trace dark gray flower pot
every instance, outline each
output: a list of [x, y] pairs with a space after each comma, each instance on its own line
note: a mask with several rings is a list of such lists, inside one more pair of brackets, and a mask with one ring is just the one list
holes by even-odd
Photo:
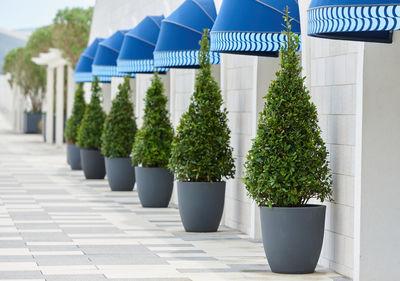
[[24, 126], [23, 130], [25, 134], [39, 134], [40, 132], [39, 127], [39, 123], [42, 117], [42, 113], [37, 113], [25, 112], [24, 115]]
[[135, 172], [137, 185], [137, 189], [140, 201], [143, 207], [154, 207], [152, 208], [168, 207], [171, 197], [173, 188], [173, 184], [174, 176], [169, 170], [162, 168], [135, 167]]
[[68, 143], [67, 146], [67, 158], [72, 170], [80, 170], [82, 169], [81, 165], [80, 148], [80, 147], [73, 144]]
[[223, 214], [225, 194], [225, 182], [216, 182], [212, 183], [206, 182], [177, 182], [178, 194], [179, 210], [183, 225], [187, 232], [217, 232]]
[[314, 272], [319, 258], [323, 242], [326, 206], [320, 205], [309, 205], [304, 207], [286, 208], [277, 208], [261, 207], [261, 222], [263, 241], [265, 251], [271, 270], [276, 273], [291, 274], [305, 274]]
[[112, 191], [132, 191], [134, 187], [135, 181], [135, 171], [130, 158], [107, 158], [106, 156], [105, 161], [106, 172], [109, 185]]
[[82, 169], [83, 169], [86, 179], [104, 179], [105, 175], [105, 169], [104, 158], [102, 154], [101, 154], [99, 150], [89, 150], [82, 148], [81, 147], [80, 152]]

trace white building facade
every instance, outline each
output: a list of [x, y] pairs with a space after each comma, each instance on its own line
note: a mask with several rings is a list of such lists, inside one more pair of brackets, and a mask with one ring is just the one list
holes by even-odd
[[[395, 31], [393, 44], [384, 44], [338, 41], [307, 37], [307, 11], [310, 0], [299, 1], [302, 27], [302, 54], [304, 74], [313, 100], [318, 108], [320, 125], [329, 151], [334, 183], [334, 203], [328, 203], [324, 244], [320, 264], [355, 280], [399, 280], [400, 252], [400, 206], [397, 202], [400, 197], [400, 153], [397, 147], [400, 142], [400, 91], [397, 87], [400, 61], [400, 34]], [[214, 74], [221, 87], [225, 105], [229, 112], [231, 138], [237, 170], [235, 179], [228, 180], [223, 224], [241, 231], [256, 239], [260, 239], [260, 224], [258, 207], [247, 195], [241, 179], [244, 174], [243, 164], [256, 132], [258, 113], [262, 110], [268, 86], [279, 66], [279, 59], [252, 56], [221, 54], [221, 65], [213, 66]], [[97, 37], [106, 38], [118, 29], [131, 29], [146, 16], [163, 14], [167, 16], [184, 1], [182, 0], [97, 0], [89, 43]], [[196, 70], [172, 69], [163, 79], [168, 94], [171, 120], [174, 126], [178, 125], [180, 116], [188, 107], [194, 87]], [[144, 106], [143, 100], [152, 75], [139, 73], [132, 81], [136, 114], [140, 127]], [[114, 78], [110, 86], [105, 86], [113, 98], [121, 78]], [[215, 0], [217, 12], [223, 0]], [[177, 197], [174, 192], [172, 202], [177, 205]]]

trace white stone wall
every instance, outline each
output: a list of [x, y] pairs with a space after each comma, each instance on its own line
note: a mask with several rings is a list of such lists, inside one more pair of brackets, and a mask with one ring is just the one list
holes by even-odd
[[311, 47], [311, 67], [308, 76], [312, 98], [318, 108], [320, 125], [330, 154], [330, 166], [333, 174], [334, 192], [335, 203], [328, 203], [324, 246], [322, 254], [321, 263], [347, 276], [352, 276], [353, 270], [354, 226], [355, 155], [356, 147], [357, 89], [357, 68], [362, 62], [358, 61], [361, 43], [316, 39], [310, 39]]

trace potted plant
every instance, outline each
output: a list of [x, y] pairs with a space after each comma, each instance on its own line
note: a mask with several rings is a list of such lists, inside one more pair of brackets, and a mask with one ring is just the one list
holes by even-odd
[[112, 102], [112, 106], [104, 124], [104, 129], [101, 139], [102, 143], [101, 147], [102, 153], [105, 157], [105, 161], [107, 178], [112, 191], [130, 191], [133, 189], [135, 181], [134, 168], [131, 163], [130, 155], [137, 128], [133, 109], [133, 105], [129, 98], [130, 92], [129, 76], [124, 78], [124, 83], [118, 86], [119, 91], [116, 97]]
[[311, 102], [309, 92], [304, 84], [300, 59], [297, 51], [299, 47], [299, 37], [291, 32], [290, 20], [286, 14], [287, 31], [283, 32], [287, 39], [285, 45], [281, 50], [281, 69], [276, 74], [276, 80], [270, 84], [264, 107], [259, 119], [257, 135], [249, 152], [245, 164], [246, 172], [244, 181], [249, 194], [260, 206], [262, 234], [265, 252], [272, 271], [277, 273], [302, 274], [314, 272], [318, 261], [323, 241], [326, 206], [308, 204], [310, 199], [315, 198], [321, 201], [331, 200], [332, 192], [331, 174], [328, 165], [328, 153], [321, 135], [321, 131], [318, 125], [317, 107]]
[[76, 145], [77, 141], [78, 130], [80, 126], [83, 116], [85, 112], [86, 102], [85, 104], [84, 94], [83, 83], [79, 83], [77, 89], [75, 93], [74, 102], [71, 117], [67, 120], [66, 127], [64, 132], [64, 136], [66, 140], [67, 144], [67, 158], [72, 170], [81, 170], [80, 148]]
[[139, 197], [141, 203], [143, 207], [168, 207], [171, 198], [173, 187], [173, 174], [167, 168], [171, 151], [171, 145], [174, 134], [173, 130], [166, 107], [168, 99], [164, 94], [164, 89], [160, 77], [155, 72], [151, 86], [147, 91], [142, 128], [138, 132], [133, 146], [132, 155], [132, 162], [139, 166], [135, 167], [135, 172]]
[[205, 30], [201, 43], [201, 48], [199, 54], [199, 60], [200, 68], [196, 76], [195, 90], [190, 103], [188, 111], [183, 114], [177, 129], [177, 134], [173, 141], [170, 162], [170, 166], [178, 180], [178, 198], [180, 214], [185, 230], [191, 232], [214, 232], [218, 229], [224, 208], [225, 188], [224, 178], [233, 178], [235, 171], [230, 142], [230, 130], [227, 124], [227, 109], [220, 110], [223, 103], [221, 93], [218, 85], [211, 73], [211, 68], [209, 54], [208, 30]]
[[80, 146], [81, 163], [86, 179], [104, 179], [105, 175], [105, 171], [104, 156], [100, 153], [101, 139], [105, 118], [105, 114], [101, 106], [100, 96], [101, 88], [100, 89], [98, 78], [95, 77], [91, 90], [92, 92], [90, 103], [86, 107], [85, 111], [78, 133], [78, 146]]

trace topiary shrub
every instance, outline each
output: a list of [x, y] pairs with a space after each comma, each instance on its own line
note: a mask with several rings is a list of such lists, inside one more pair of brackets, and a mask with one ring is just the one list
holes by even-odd
[[101, 137], [103, 129], [105, 117], [105, 114], [101, 106], [100, 96], [101, 90], [99, 85], [99, 81], [96, 76], [92, 84], [91, 91], [92, 91], [90, 103], [87, 105], [78, 133], [78, 146], [82, 147], [88, 150], [96, 150], [100, 149], [101, 143]]
[[132, 162], [137, 165], [141, 164], [144, 167], [153, 167], [166, 168], [169, 161], [171, 150], [171, 145], [174, 135], [173, 129], [170, 121], [166, 107], [168, 99], [164, 94], [164, 88], [160, 78], [157, 73], [155, 73], [151, 85], [147, 91], [145, 102], [145, 107], [142, 127], [138, 132], [136, 136], [132, 151]]
[[316, 106], [311, 102], [309, 92], [305, 86], [299, 54], [297, 52], [299, 45], [299, 37], [291, 32], [290, 20], [286, 15], [287, 31], [283, 32], [287, 37], [287, 41], [280, 54], [280, 64], [281, 68], [276, 74], [276, 80], [271, 83], [267, 94], [263, 112], [260, 115], [258, 126], [257, 135], [249, 152], [245, 163], [246, 173], [244, 181], [249, 194], [260, 206], [279, 207], [289, 207], [304, 206], [312, 198], [316, 198], [323, 202], [325, 199], [331, 200], [332, 191], [331, 187], [332, 183], [330, 170], [328, 166], [328, 153], [321, 135], [321, 131], [318, 125], [318, 118]]
[[125, 77], [124, 82], [118, 86], [119, 91], [115, 99], [114, 99], [109, 113], [105, 120], [103, 133], [101, 139], [102, 146], [101, 147], [102, 154], [106, 157], [111, 158], [125, 158], [130, 156], [132, 147], [137, 129], [136, 121], [134, 115], [133, 104], [130, 100], [129, 97], [131, 89], [129, 82], [129, 77]]
[[228, 178], [233, 178], [235, 170], [230, 143], [230, 130], [227, 124], [227, 108], [221, 109], [223, 103], [220, 89], [212, 75], [209, 54], [208, 30], [205, 30], [201, 43], [199, 58], [200, 69], [196, 76], [195, 90], [191, 99], [191, 103], [187, 112], [182, 115], [179, 126], [177, 128], [177, 134], [173, 140], [171, 157], [169, 166], [174, 172], [177, 178], [181, 181], [206, 182], [212, 182], [221, 181], [223, 177]]
[[78, 130], [79, 128], [85, 112], [86, 105], [84, 97], [84, 94], [83, 83], [79, 83], [78, 86], [77, 90], [75, 92], [74, 102], [71, 117], [67, 120], [65, 129], [64, 134], [66, 141], [71, 144], [75, 144], [77, 141]]

